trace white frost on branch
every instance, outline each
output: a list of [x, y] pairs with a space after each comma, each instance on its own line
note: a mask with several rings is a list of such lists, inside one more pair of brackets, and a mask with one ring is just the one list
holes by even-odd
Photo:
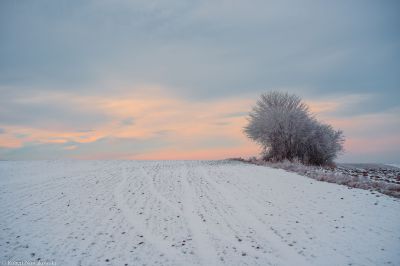
[[342, 131], [336, 131], [330, 125], [324, 124], [316, 120], [310, 112], [308, 106], [302, 102], [301, 98], [295, 95], [275, 91], [266, 94], [262, 94], [250, 113], [248, 119], [248, 124], [244, 130], [245, 134], [251, 139], [258, 143], [262, 146], [265, 159], [269, 160], [280, 161], [286, 159], [292, 160], [296, 159], [306, 164], [311, 164], [322, 165], [331, 164], [339, 152], [343, 150], [343, 145], [344, 139]]

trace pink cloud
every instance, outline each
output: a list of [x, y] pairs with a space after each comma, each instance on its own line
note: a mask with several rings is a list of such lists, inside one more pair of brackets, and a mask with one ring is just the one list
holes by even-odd
[[[255, 98], [232, 98], [208, 101], [191, 101], [168, 95], [160, 88], [155, 87], [144, 90], [135, 90], [136, 92], [122, 97], [112, 96], [52, 95], [46, 97], [60, 100], [64, 98], [75, 106], [84, 106], [94, 112], [105, 114], [111, 119], [90, 130], [81, 130], [74, 128], [67, 130], [56, 127], [37, 128], [18, 126], [2, 126], [6, 133], [0, 135], [0, 147], [9, 148], [17, 148], [31, 142], [47, 144], [54, 143], [61, 144], [71, 142], [75, 143], [62, 148], [68, 150], [74, 158], [93, 159], [97, 158], [134, 159], [218, 159], [230, 157], [259, 155], [259, 148], [244, 135], [242, 131], [247, 122], [245, 116], [255, 102]], [[347, 153], [366, 153], [389, 150], [400, 146], [400, 141], [398, 135], [400, 122], [397, 110], [385, 113], [347, 117], [334, 116], [335, 111], [364, 97], [353, 96], [348, 99], [309, 101], [310, 109], [318, 118], [343, 130], [347, 139], [345, 146]], [[161, 138], [169, 144], [138, 155], [124, 151], [110, 153], [94, 150], [92, 154], [79, 154], [79, 144], [92, 143], [106, 137], [141, 140], [146, 141], [153, 138]], [[135, 123], [120, 123], [128, 118]], [[43, 99], [35, 98], [34, 101], [43, 101]], [[24, 136], [18, 139], [17, 135]]]

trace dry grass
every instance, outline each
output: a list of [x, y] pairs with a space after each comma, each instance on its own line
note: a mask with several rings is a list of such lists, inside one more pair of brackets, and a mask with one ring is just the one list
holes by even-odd
[[279, 162], [269, 162], [253, 158], [246, 160], [239, 158], [234, 160], [260, 165], [265, 165], [274, 168], [283, 169], [290, 172], [294, 172], [304, 176], [306, 176], [316, 180], [343, 185], [353, 188], [357, 188], [367, 190], [377, 191], [384, 194], [398, 198], [400, 198], [400, 185], [383, 181], [375, 180], [362, 176], [353, 176], [336, 171], [334, 167], [326, 167], [308, 166], [296, 161], [292, 162], [287, 160]]

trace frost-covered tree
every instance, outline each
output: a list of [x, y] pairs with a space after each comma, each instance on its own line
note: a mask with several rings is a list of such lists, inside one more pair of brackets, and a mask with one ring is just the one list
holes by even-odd
[[341, 131], [336, 131], [329, 125], [322, 124], [312, 116], [307, 105], [303, 103], [300, 97], [286, 93], [276, 92], [270, 92], [272, 93], [262, 94], [250, 113], [248, 119], [248, 124], [245, 128], [244, 131], [247, 136], [261, 145], [263, 149], [264, 159], [269, 160], [280, 161], [286, 159], [292, 160], [297, 159], [306, 164], [315, 164], [320, 165], [331, 164], [339, 152], [343, 150], [343, 143], [344, 139]]

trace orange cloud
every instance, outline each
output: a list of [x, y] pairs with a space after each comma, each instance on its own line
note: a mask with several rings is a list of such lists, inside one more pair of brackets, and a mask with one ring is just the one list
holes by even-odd
[[[88, 130], [73, 128], [67, 130], [49, 126], [45, 128], [41, 128], [17, 126], [2, 126], [6, 133], [0, 135], [0, 147], [16, 148], [30, 142], [47, 144], [52, 143], [65, 144], [62, 149], [67, 150], [72, 158], [97, 159], [218, 159], [241, 156], [245, 157], [258, 155], [260, 149], [244, 135], [242, 129], [247, 123], [245, 115], [256, 101], [251, 98], [233, 98], [208, 101], [191, 101], [167, 95], [163, 90], [156, 87], [121, 96], [87, 96], [59, 94], [39, 96], [31, 101], [40, 101], [57, 99], [71, 102], [71, 106], [83, 106], [93, 112], [106, 114], [110, 119], [106, 122]], [[311, 111], [324, 121], [344, 131], [347, 138], [345, 145], [346, 151], [369, 152], [378, 149], [388, 149], [394, 145], [399, 146], [399, 138], [387, 131], [388, 136], [383, 140], [377, 140], [364, 134], [372, 128], [377, 130], [377, 134], [383, 134], [378, 130], [384, 128], [389, 124], [400, 124], [397, 112], [390, 114], [379, 114], [340, 118], [328, 115], [344, 106], [343, 98], [338, 100], [308, 101]], [[79, 144], [94, 142], [107, 137], [126, 139], [131, 139], [147, 141], [153, 138], [161, 138], [169, 144], [140, 154], [123, 151], [111, 153], [103, 150], [84, 155], [79, 153]], [[363, 97], [348, 97], [350, 102], [357, 101]], [[128, 119], [133, 122], [122, 123]]]
[[[6, 147], [18, 147], [30, 142], [49, 144], [50, 143], [66, 143], [64, 150], [79, 152], [78, 146], [68, 142], [79, 143], [90, 143], [105, 137], [140, 139], [144, 140], [156, 137], [161, 137], [169, 142], [173, 148], [160, 150], [133, 157], [139, 159], [149, 158], [167, 159], [174, 158], [187, 159], [194, 158], [199, 159], [224, 158], [228, 156], [253, 155], [258, 153], [258, 148], [243, 135], [242, 129], [246, 123], [245, 117], [240, 114], [249, 110], [254, 100], [237, 98], [198, 102], [190, 101], [165, 95], [162, 91], [155, 88], [152, 93], [140, 91], [121, 97], [110, 97], [66, 95], [46, 95], [42, 98], [38, 97], [29, 101], [57, 100], [71, 101], [71, 106], [85, 106], [93, 111], [103, 113], [110, 117], [110, 121], [93, 128], [93, 130], [81, 132], [76, 127], [69, 130], [48, 127], [40, 128], [11, 126], [5, 127], [8, 133], [7, 138], [2, 137], [1, 146]], [[232, 148], [215, 141], [203, 148], [204, 143], [214, 139], [231, 140]], [[128, 118], [133, 118], [134, 122], [130, 124], [121, 123]], [[123, 158], [133, 158], [128, 154], [118, 155], [114, 154], [111, 156], [123, 156]], [[90, 158], [97, 158], [96, 153]], [[73, 157], [79, 157], [79, 154], [74, 154]], [[211, 146], [215, 143], [215, 147]]]

